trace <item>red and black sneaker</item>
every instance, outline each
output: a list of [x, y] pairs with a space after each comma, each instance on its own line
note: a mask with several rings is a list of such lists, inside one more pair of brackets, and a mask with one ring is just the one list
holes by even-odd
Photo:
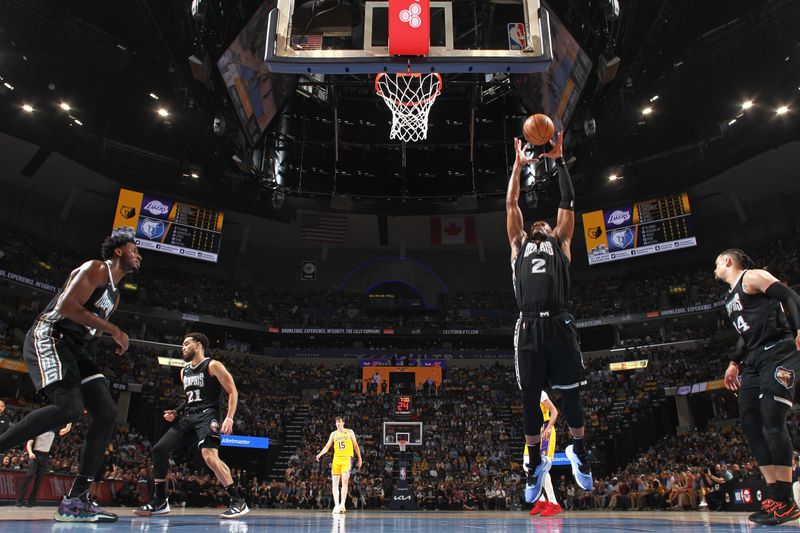
[[752, 514], [748, 517], [749, 520], [758, 524], [759, 524], [764, 520], [772, 517], [772, 509], [779, 503], [771, 498], [766, 498], [762, 503], [761, 509], [757, 512]]
[[790, 501], [788, 502], [779, 502], [773, 507], [771, 516], [760, 522], [761, 525], [780, 525], [796, 519], [800, 518], [800, 509], [794, 501]]

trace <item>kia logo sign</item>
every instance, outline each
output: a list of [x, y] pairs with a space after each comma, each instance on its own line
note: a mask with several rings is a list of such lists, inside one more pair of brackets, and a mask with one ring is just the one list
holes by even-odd
[[396, 501], [407, 501], [411, 500], [411, 495], [401, 496], [403, 495], [398, 495], [393, 497], [393, 499]]

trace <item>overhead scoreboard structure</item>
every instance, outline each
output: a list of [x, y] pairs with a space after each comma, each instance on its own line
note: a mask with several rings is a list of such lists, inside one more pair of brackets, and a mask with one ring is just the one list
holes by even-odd
[[687, 193], [682, 193], [643, 201], [612, 208], [589, 212], [582, 214], [589, 265], [595, 265], [640, 256], [696, 246], [697, 244], [691, 217], [691, 209]]
[[201, 207], [172, 199], [168, 199], [121, 188], [114, 220], [114, 228], [129, 227], [134, 229], [136, 245], [141, 248], [213, 262], [218, 262], [224, 213], [214, 208]]

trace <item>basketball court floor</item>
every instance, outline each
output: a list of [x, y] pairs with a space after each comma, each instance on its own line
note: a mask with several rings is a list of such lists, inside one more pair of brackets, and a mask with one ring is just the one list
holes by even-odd
[[566, 512], [558, 516], [546, 518], [531, 517], [523, 512], [417, 512], [349, 511], [345, 516], [333, 516], [329, 512], [311, 511], [254, 510], [243, 519], [224, 521], [218, 518], [218, 511], [210, 509], [175, 510], [168, 516], [147, 519], [134, 516], [131, 508], [115, 509], [120, 515], [120, 522], [107, 524], [59, 523], [52, 520], [53, 508], [20, 509], [12, 507], [0, 508], [0, 532], [8, 533], [83, 532], [117, 531], [196, 533], [202, 532], [251, 533], [270, 531], [291, 533], [297, 532], [364, 533], [429, 533], [486, 532], [498, 533], [525, 532], [549, 533], [568, 532], [582, 533], [671, 531], [677, 533], [707, 533], [765, 531], [800, 531], [800, 521], [777, 527], [757, 526], [748, 522], [746, 513], [686, 512]]

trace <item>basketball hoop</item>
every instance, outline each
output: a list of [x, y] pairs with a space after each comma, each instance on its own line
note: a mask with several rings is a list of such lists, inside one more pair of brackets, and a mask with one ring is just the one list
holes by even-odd
[[406, 446], [408, 445], [408, 441], [404, 439], [400, 439], [397, 441], [400, 449], [400, 452], [403, 453], [406, 451]]
[[441, 74], [434, 72], [428, 74], [410, 73], [379, 73], [375, 78], [375, 91], [381, 97], [392, 112], [392, 124], [390, 134], [390, 139], [398, 139], [404, 142], [412, 142], [427, 139], [428, 117], [431, 108], [436, 99], [441, 92], [442, 84]]

